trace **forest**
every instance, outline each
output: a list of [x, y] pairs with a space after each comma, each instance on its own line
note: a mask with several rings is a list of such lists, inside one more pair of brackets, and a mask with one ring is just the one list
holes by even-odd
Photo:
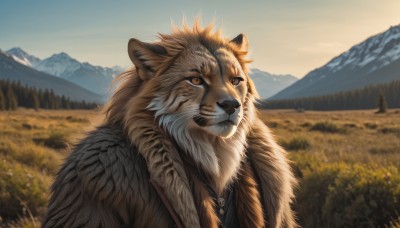
[[389, 83], [374, 85], [370, 85], [363, 88], [344, 92], [339, 92], [334, 94], [314, 97], [309, 97], [293, 99], [272, 100], [268, 100], [261, 102], [261, 107], [267, 109], [286, 109], [309, 110], [329, 111], [334, 110], [357, 110], [377, 108], [380, 102], [380, 100], [387, 103], [387, 108], [400, 108], [400, 79]]
[[63, 95], [62, 96], [56, 95], [52, 89], [48, 90], [48, 89], [43, 90], [23, 85], [19, 82], [12, 81], [6, 80], [0, 80], [0, 110], [14, 110], [19, 107], [32, 108], [36, 110], [40, 108], [43, 109], [91, 109], [96, 108], [99, 104], [91, 102], [79, 101], [73, 101]]

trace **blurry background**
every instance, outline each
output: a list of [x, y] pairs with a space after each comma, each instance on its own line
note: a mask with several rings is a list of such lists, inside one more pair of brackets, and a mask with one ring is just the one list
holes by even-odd
[[244, 32], [250, 40], [251, 76], [260, 94], [260, 116], [276, 135], [278, 142], [287, 149], [300, 183], [294, 208], [298, 215], [300, 224], [305, 227], [355, 227], [400, 226], [400, 110], [400, 1], [392, 0], [374, 1], [370, 0], [326, 1], [309, 0], [295, 1], [181, 1], [177, 0], [140, 2], [136, 1], [56, 1], [44, 0], [40, 1], [1, 1], [0, 7], [0, 227], [38, 226], [45, 210], [49, 194], [49, 187], [60, 165], [74, 143], [101, 120], [99, 108], [109, 96], [108, 89], [112, 80], [131, 65], [126, 50], [128, 40], [133, 37], [148, 42], [156, 40], [158, 33], [169, 33], [172, 22], [180, 26], [184, 17], [190, 24], [196, 16], [201, 15], [204, 26], [213, 21], [228, 38]]

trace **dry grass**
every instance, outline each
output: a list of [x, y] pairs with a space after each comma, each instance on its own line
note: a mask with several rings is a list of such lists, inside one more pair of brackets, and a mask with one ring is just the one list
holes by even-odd
[[91, 130], [101, 119], [97, 111], [52, 111], [42, 110], [38, 111], [23, 109], [15, 111], [0, 112], [0, 227], [6, 226], [13, 227], [39, 227], [40, 223], [38, 221], [44, 213], [49, 195], [49, 188], [54, 177], [62, 161], [70, 150], [74, 143], [84, 136], [85, 132]]
[[[342, 161], [350, 163], [376, 163], [384, 166], [389, 164], [400, 166], [400, 112], [393, 110], [386, 114], [375, 114], [373, 110], [356, 111], [306, 112], [300, 112], [289, 110], [260, 111], [260, 115], [263, 121], [268, 125], [270, 125], [279, 142], [289, 142], [294, 139], [299, 138], [306, 139], [311, 146], [306, 148], [306, 152], [317, 156], [325, 162], [335, 162]], [[324, 125], [329, 131], [325, 131], [312, 130], [317, 126], [323, 125], [324, 123], [329, 123]]]
[[[98, 111], [83, 111], [79, 110], [69, 111], [39, 111], [21, 109], [11, 112], [0, 112], [0, 227], [7, 225], [13, 227], [37, 227], [46, 207], [49, 194], [48, 189], [62, 161], [68, 153], [73, 145], [95, 126], [100, 123], [102, 117]], [[260, 115], [264, 122], [270, 126], [278, 141], [288, 149], [293, 160], [302, 168], [302, 162], [307, 165], [311, 160], [320, 163], [331, 163], [342, 162], [354, 164], [362, 163], [373, 164], [380, 167], [391, 166], [400, 167], [400, 112], [391, 111], [386, 114], [374, 114], [374, 111], [303, 112], [283, 110], [281, 111], [260, 111]], [[316, 125], [318, 129], [331, 129], [326, 132], [322, 130], [312, 130]]]
[[393, 110], [385, 114], [375, 114], [375, 110], [361, 111], [308, 112], [300, 112], [288, 110], [276, 110], [272, 111], [261, 111], [260, 115], [264, 122], [271, 127], [279, 142], [290, 152], [289, 156], [293, 162], [292, 166], [299, 181], [299, 185], [296, 191], [296, 201], [293, 206], [298, 216], [298, 220], [302, 227], [398, 227], [399, 222], [398, 217], [400, 210], [400, 169], [400, 111]]

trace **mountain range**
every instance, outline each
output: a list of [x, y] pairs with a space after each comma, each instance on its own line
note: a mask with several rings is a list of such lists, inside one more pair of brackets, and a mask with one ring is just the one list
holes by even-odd
[[282, 99], [288, 99], [324, 95], [343, 91], [347, 91], [360, 88], [370, 84], [380, 84], [400, 79], [400, 25], [391, 27], [386, 31], [373, 36], [354, 46], [347, 51], [329, 61], [327, 64], [310, 72], [303, 78], [270, 98], [271, 100]]
[[80, 101], [84, 100], [89, 102], [93, 102], [100, 103], [104, 102], [104, 98], [100, 95], [85, 89], [81, 87], [74, 83], [65, 80], [36, 70], [15, 60], [9, 56], [2, 52], [0, 52], [0, 79], [15, 81], [19, 81], [22, 85], [26, 85], [34, 87], [41, 90], [49, 89], [47, 90], [53, 89], [54, 93], [59, 95], [63, 95], [75, 101]]
[[6, 51], [6, 54], [12, 57], [16, 61], [20, 63], [33, 68], [39, 71], [65, 79], [93, 92], [106, 97], [109, 86], [114, 77], [121, 73], [123, 70], [121, 67], [117, 66], [111, 68], [107, 67], [95, 66], [85, 62], [82, 63], [63, 52], [51, 56], [42, 60], [34, 56], [27, 53], [19, 47]]
[[[62, 78], [81, 86], [86, 89], [106, 97], [109, 86], [114, 77], [123, 71], [122, 67], [116, 66], [111, 68], [98, 66], [94, 66], [86, 62], [82, 63], [63, 52], [51, 56], [42, 60], [39, 58], [29, 54], [20, 48], [16, 47], [6, 51], [6, 54], [13, 58], [17, 62], [42, 72]], [[256, 69], [251, 69], [250, 76], [253, 80], [260, 95], [260, 99], [265, 99], [288, 86], [299, 79], [291, 75], [275, 75]]]
[[[400, 79], [400, 25], [391, 27], [386, 31], [376, 35], [372, 36], [364, 41], [352, 47], [347, 51], [334, 58], [324, 65], [308, 73], [300, 80], [291, 75], [275, 75], [256, 69], [251, 69], [250, 76], [253, 80], [260, 95], [261, 99], [268, 99], [273, 100], [298, 98], [324, 95], [361, 88], [370, 84], [380, 84]], [[86, 62], [82, 63], [65, 53], [61, 53], [55, 54], [43, 60], [27, 53], [20, 48], [12, 48], [5, 53], [19, 63], [50, 75], [54, 75], [58, 77], [74, 83], [84, 88], [100, 95], [104, 98], [107, 93], [109, 85], [115, 76], [122, 72], [122, 68], [117, 66], [111, 68], [92, 65]]]
[[260, 99], [265, 99], [270, 97], [285, 88], [289, 86], [298, 80], [299, 79], [294, 76], [289, 74], [283, 75], [277, 75], [273, 74], [253, 68], [252, 70], [251, 68], [249, 75], [253, 81], [260, 96]]

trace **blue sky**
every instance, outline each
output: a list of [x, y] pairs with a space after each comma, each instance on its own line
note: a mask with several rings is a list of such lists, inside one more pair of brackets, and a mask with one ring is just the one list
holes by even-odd
[[400, 24], [400, 0], [341, 0], [333, 1], [311, 0], [252, 0], [243, 1], [233, 0], [196, 1], [192, 0], [153, 0], [143, 1], [71, 0], [65, 1], [43, 0], [31, 1], [13, 0], [1, 0], [0, 5], [0, 48], [4, 50], [18, 46], [42, 59], [62, 51], [81, 61], [87, 61], [95, 65], [108, 66], [118, 65], [125, 66], [130, 64], [126, 51], [127, 40], [132, 37], [147, 41], [155, 41], [158, 32], [169, 33], [172, 20], [179, 25], [184, 15], [190, 23], [196, 15], [202, 15], [204, 25], [214, 18], [217, 26], [222, 28], [223, 33], [230, 38], [244, 32], [250, 40], [251, 57], [254, 61], [253, 66], [272, 73], [283, 74], [289, 73], [301, 77], [311, 70], [324, 64], [332, 58], [372, 35], [382, 32], [391, 26]]

